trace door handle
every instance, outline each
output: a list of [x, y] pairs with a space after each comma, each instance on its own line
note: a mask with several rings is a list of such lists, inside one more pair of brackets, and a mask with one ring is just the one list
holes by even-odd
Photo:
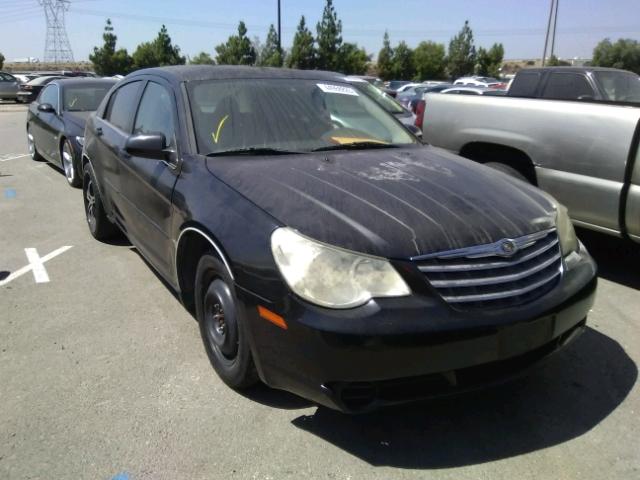
[[103, 133], [103, 131], [101, 127], [97, 127], [95, 130], [95, 134], [98, 136], [101, 136]]

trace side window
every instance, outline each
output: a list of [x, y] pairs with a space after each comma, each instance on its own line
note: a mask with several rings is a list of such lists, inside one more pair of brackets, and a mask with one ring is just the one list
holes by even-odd
[[582, 75], [573, 73], [552, 73], [550, 76], [543, 93], [543, 98], [552, 99], [578, 100], [582, 97], [589, 97], [593, 99], [594, 95], [593, 89], [588, 82]]
[[137, 105], [136, 99], [142, 83], [141, 81], [135, 81], [127, 84], [119, 88], [111, 95], [104, 119], [125, 132], [129, 132], [133, 121]]
[[48, 103], [52, 105], [57, 112], [59, 101], [58, 94], [58, 89], [57, 85], [47, 85], [42, 91], [39, 97], [38, 102], [40, 104]]
[[139, 134], [162, 133], [165, 137], [167, 145], [173, 144], [174, 135], [174, 103], [168, 90], [156, 83], [152, 82], [148, 82], [142, 97], [134, 125], [133, 134]]
[[0, 73], [0, 81], [7, 82], [13, 82], [17, 80], [12, 76], [8, 74], [2, 73]]
[[509, 90], [509, 96], [531, 97], [535, 96], [537, 86], [540, 78], [540, 73], [518, 73], [515, 78]]

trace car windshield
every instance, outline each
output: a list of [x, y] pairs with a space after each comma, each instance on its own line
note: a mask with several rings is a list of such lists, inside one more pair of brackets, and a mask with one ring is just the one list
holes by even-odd
[[394, 100], [378, 88], [367, 82], [355, 82], [352, 84], [365, 93], [369, 95], [387, 111], [393, 114], [399, 114], [404, 112], [403, 108]]
[[105, 84], [101, 85], [96, 85], [66, 86], [63, 90], [63, 111], [95, 111], [106, 94], [112, 86], [112, 84]]
[[605, 71], [596, 71], [594, 75], [606, 94], [607, 100], [617, 102], [627, 102], [640, 103], [640, 76], [629, 72]]
[[267, 150], [285, 152], [308, 152], [324, 149], [357, 148], [358, 143], [363, 148], [371, 148], [375, 145], [401, 145], [416, 144], [416, 139], [376, 102], [347, 83], [322, 80], [280, 79], [236, 79], [232, 80], [210, 80], [189, 82], [187, 86], [198, 146], [200, 154], [219, 154], [241, 151], [258, 154]]

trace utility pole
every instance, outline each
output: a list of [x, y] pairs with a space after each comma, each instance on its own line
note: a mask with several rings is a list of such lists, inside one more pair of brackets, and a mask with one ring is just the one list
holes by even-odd
[[44, 12], [46, 21], [46, 36], [44, 58], [44, 62], [49, 63], [64, 63], [73, 62], [73, 55], [66, 31], [65, 20], [65, 12], [69, 10], [70, 0], [38, 0], [40, 5], [44, 8]]
[[545, 66], [546, 56], [548, 44], [549, 37], [552, 21], [555, 2], [554, 0], [551, 0], [547, 29], [546, 31], [544, 49], [542, 57], [542, 67], [544, 67]]
[[281, 55], [282, 53], [281, 32], [281, 0], [277, 1], [278, 14], [278, 18], [277, 22], [278, 28], [278, 49]]
[[550, 57], [553, 57], [554, 55], [555, 44], [556, 34], [557, 21], [559, 4], [559, 0], [555, 0], [555, 9], [553, 25], [553, 31], [551, 43], [551, 50]]

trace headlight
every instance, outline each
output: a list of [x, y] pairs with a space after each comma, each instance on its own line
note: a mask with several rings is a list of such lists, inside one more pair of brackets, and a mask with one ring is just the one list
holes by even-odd
[[309, 302], [326, 307], [339, 309], [350, 308], [365, 304], [374, 297], [393, 297], [410, 295], [411, 291], [402, 278], [387, 260], [375, 257], [358, 254], [327, 245], [307, 238], [289, 228], [279, 228], [273, 232], [271, 239], [272, 252], [276, 263], [288, 286], [298, 295]]
[[566, 256], [573, 252], [578, 251], [579, 247], [579, 243], [572, 223], [568, 213], [567, 208], [562, 205], [558, 204], [556, 216], [556, 222], [560, 244], [563, 256]]
[[84, 136], [76, 136], [75, 138], [77, 142], [80, 146], [84, 146]]

